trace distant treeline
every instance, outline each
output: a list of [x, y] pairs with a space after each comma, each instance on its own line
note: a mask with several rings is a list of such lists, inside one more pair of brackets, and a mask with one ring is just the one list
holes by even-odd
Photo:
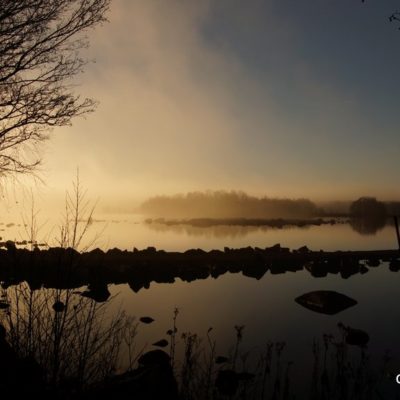
[[252, 196], [240, 191], [207, 191], [203, 192], [192, 192], [170, 196], [162, 195], [150, 198], [140, 205], [140, 211], [146, 215], [157, 218], [175, 218], [184, 219], [197, 218], [232, 219], [236, 218], [271, 219], [281, 218], [288, 219], [301, 219], [327, 217], [343, 217], [351, 215], [351, 205], [370, 199], [384, 207], [388, 216], [396, 215], [400, 216], [400, 202], [396, 201], [386, 202], [381, 202], [372, 197], [362, 197], [356, 201], [327, 202], [317, 204], [308, 199], [288, 199]]
[[280, 199], [264, 197], [254, 197], [242, 192], [233, 191], [229, 192], [225, 191], [209, 191], [205, 192], [194, 192], [172, 196], [159, 196], [151, 198], [144, 202], [141, 206], [141, 210], [144, 214], [158, 217], [181, 218], [239, 218], [243, 217], [250, 218], [308, 218], [320, 215], [323, 212], [314, 203], [307, 199]]

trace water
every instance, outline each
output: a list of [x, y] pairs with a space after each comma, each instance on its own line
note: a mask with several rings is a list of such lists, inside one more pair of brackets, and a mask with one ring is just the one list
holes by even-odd
[[375, 234], [363, 235], [354, 230], [349, 224], [341, 223], [333, 225], [326, 224], [318, 226], [274, 228], [270, 227], [235, 226], [216, 226], [203, 228], [186, 225], [173, 225], [169, 226], [158, 223], [146, 224], [141, 216], [117, 215], [113, 216], [105, 215], [99, 215], [92, 227], [92, 237], [95, 232], [101, 232], [97, 245], [102, 248], [107, 249], [114, 247], [131, 250], [135, 247], [141, 249], [151, 246], [168, 251], [184, 251], [191, 248], [201, 248], [205, 250], [222, 249], [226, 246], [236, 248], [251, 246], [264, 248], [279, 243], [283, 246], [295, 249], [305, 245], [314, 250], [350, 250], [383, 249], [397, 248], [396, 238], [393, 226], [387, 225]]
[[[137, 339], [138, 348], [152, 349], [151, 344], [163, 338], [168, 338], [166, 331], [172, 327], [172, 316], [175, 308], [179, 308], [178, 323], [179, 334], [186, 332], [196, 333], [205, 340], [208, 330], [212, 326], [211, 337], [217, 342], [217, 355], [228, 355], [235, 342], [235, 325], [244, 326], [241, 351], [250, 353], [254, 359], [262, 352], [267, 342], [286, 342], [285, 359], [294, 362], [292, 369], [297, 385], [304, 390], [311, 378], [313, 339], [321, 341], [324, 333], [339, 335], [338, 323], [368, 332], [370, 339], [367, 350], [372, 360], [380, 360], [388, 349], [396, 360], [400, 360], [397, 328], [400, 324], [400, 310], [397, 306], [399, 295], [400, 274], [389, 270], [387, 262], [377, 267], [371, 267], [366, 275], [356, 274], [345, 280], [339, 275], [329, 274], [324, 278], [315, 278], [306, 270], [275, 275], [268, 272], [259, 280], [228, 272], [217, 279], [209, 278], [188, 283], [178, 279], [172, 284], [152, 282], [149, 288], [134, 293], [127, 284], [109, 286], [110, 293], [117, 296], [110, 305], [109, 312], [114, 313], [120, 306], [131, 316], [152, 316], [156, 321], [149, 325], [140, 324]], [[93, 232], [104, 229], [97, 245], [106, 249], [116, 247], [130, 250], [134, 247], [141, 249], [150, 246], [169, 251], [181, 251], [191, 248], [222, 249], [226, 246], [236, 248], [250, 246], [263, 248], [279, 243], [294, 250], [306, 244], [311, 250], [348, 250], [389, 249], [396, 248], [396, 238], [393, 226], [386, 226], [375, 234], [361, 235], [348, 224], [325, 225], [300, 228], [229, 227], [225, 226], [201, 228], [184, 225], [168, 226], [160, 224], [146, 224], [139, 217], [123, 216], [102, 216], [91, 228]], [[317, 290], [333, 290], [355, 299], [359, 303], [335, 315], [326, 315], [313, 312], [296, 303], [294, 299], [302, 294]], [[3, 235], [12, 238], [22, 227], [15, 226], [6, 228]], [[400, 364], [396, 361], [391, 367], [393, 373], [400, 373]], [[183, 343], [178, 334], [178, 345]]]
[[[168, 251], [184, 251], [191, 248], [201, 248], [205, 250], [222, 249], [226, 246], [236, 248], [251, 246], [264, 248], [279, 243], [283, 246], [293, 249], [306, 245], [313, 250], [352, 250], [385, 249], [397, 248], [396, 236], [393, 225], [387, 225], [379, 230], [374, 234], [360, 234], [347, 223], [327, 224], [316, 226], [275, 228], [263, 226], [226, 226], [196, 227], [188, 225], [167, 225], [159, 223], [145, 223], [145, 216], [126, 214], [101, 214], [97, 213], [86, 237], [87, 244], [95, 240], [93, 247], [99, 247], [105, 250], [112, 248], [117, 248], [131, 250], [135, 247], [141, 249], [151, 246]], [[59, 233], [59, 226], [62, 219], [59, 215], [46, 215], [42, 213], [37, 224], [40, 228], [36, 239], [40, 242], [47, 242], [53, 245], [57, 243], [55, 239]], [[28, 235], [20, 216], [10, 216], [0, 222], [0, 235], [3, 239], [18, 240], [27, 239]]]

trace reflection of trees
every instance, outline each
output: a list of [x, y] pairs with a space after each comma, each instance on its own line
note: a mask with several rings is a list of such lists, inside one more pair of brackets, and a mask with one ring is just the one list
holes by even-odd
[[146, 227], [156, 232], [163, 233], [170, 233], [189, 236], [190, 237], [221, 238], [228, 238], [233, 239], [238, 238], [242, 238], [254, 233], [276, 232], [283, 229], [287, 230], [294, 229], [306, 229], [310, 228], [310, 225], [300, 226], [286, 225], [282, 227], [259, 226], [227, 225], [217, 225], [201, 227], [189, 225], [190, 224], [168, 224], [153, 222], [151, 223], [146, 223]]
[[353, 229], [361, 234], [366, 235], [374, 234], [386, 225], [387, 211], [385, 204], [376, 200], [375, 198], [369, 197], [362, 197], [352, 203], [350, 207], [350, 224]]
[[196, 227], [189, 225], [169, 225], [158, 223], [145, 224], [151, 230], [162, 233], [170, 233], [189, 236], [192, 237], [221, 238], [239, 238], [244, 237], [252, 233], [260, 231], [261, 227], [251, 226], [224, 226], [224, 225], [204, 227]]
[[106, 315], [106, 303], [97, 303], [91, 299], [76, 294], [71, 290], [52, 289], [32, 290], [25, 282], [16, 286], [3, 290], [3, 300], [10, 306], [1, 314], [1, 322], [8, 333], [8, 341], [16, 353], [19, 359], [34, 359], [44, 374], [43, 378], [45, 384], [57, 387], [67, 382], [73, 382], [73, 387], [81, 389], [88, 385], [102, 380], [113, 372], [118, 362], [119, 351], [127, 320], [122, 313], [118, 312], [112, 317]]
[[354, 217], [350, 219], [350, 225], [353, 230], [363, 235], [374, 235], [380, 230], [384, 228], [386, 224], [386, 217], [373, 216], [371, 217]]

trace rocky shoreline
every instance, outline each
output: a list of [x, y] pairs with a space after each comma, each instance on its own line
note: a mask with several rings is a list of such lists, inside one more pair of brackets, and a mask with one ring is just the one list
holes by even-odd
[[388, 263], [390, 270], [396, 273], [400, 268], [400, 252], [395, 250], [349, 251], [311, 251], [305, 246], [293, 251], [278, 244], [268, 248], [249, 247], [243, 248], [205, 251], [200, 249], [191, 249], [184, 252], [169, 252], [152, 247], [142, 250], [135, 249], [131, 251], [116, 249], [105, 251], [98, 249], [82, 253], [70, 248], [51, 248], [44, 250], [37, 249], [31, 250], [17, 248], [13, 242], [7, 242], [4, 249], [0, 249], [0, 280], [5, 287], [26, 281], [32, 289], [47, 288], [77, 288], [88, 286], [90, 290], [85, 294], [99, 301], [105, 301], [109, 296], [107, 284], [128, 284], [135, 293], [143, 288], [148, 288], [151, 282], [172, 283], [178, 278], [189, 282], [197, 279], [216, 278], [228, 272], [235, 273], [241, 272], [244, 276], [259, 279], [268, 271], [273, 275], [299, 271], [307, 269], [313, 277], [323, 277], [329, 274], [339, 274], [345, 279], [353, 275], [366, 273], [370, 267], [376, 267], [384, 262]]

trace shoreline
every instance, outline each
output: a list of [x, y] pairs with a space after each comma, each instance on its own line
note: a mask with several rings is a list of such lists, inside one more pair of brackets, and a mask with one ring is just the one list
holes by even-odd
[[294, 251], [278, 244], [266, 248], [250, 247], [234, 249], [227, 247], [223, 250], [212, 250], [192, 249], [182, 252], [169, 252], [152, 247], [142, 250], [135, 249], [130, 251], [115, 248], [105, 252], [99, 249], [81, 253], [71, 248], [50, 248], [44, 251], [37, 248], [33, 250], [15, 248], [14, 242], [6, 242], [7, 249], [0, 249], [0, 280], [4, 288], [26, 281], [32, 289], [55, 288], [59, 289], [89, 287], [89, 291], [101, 293], [101, 297], [94, 295], [98, 301], [106, 301], [107, 284], [128, 284], [134, 292], [149, 287], [151, 282], [164, 283], [173, 283], [177, 278], [189, 282], [197, 279], [216, 278], [228, 272], [241, 273], [245, 276], [260, 280], [268, 270], [271, 275], [300, 271], [306, 269], [313, 277], [323, 277], [328, 274], [340, 274], [344, 280], [357, 273], [364, 274], [371, 268], [377, 267], [384, 262], [388, 263], [390, 270], [396, 272], [400, 270], [400, 250], [332, 251], [311, 251], [305, 245]]

